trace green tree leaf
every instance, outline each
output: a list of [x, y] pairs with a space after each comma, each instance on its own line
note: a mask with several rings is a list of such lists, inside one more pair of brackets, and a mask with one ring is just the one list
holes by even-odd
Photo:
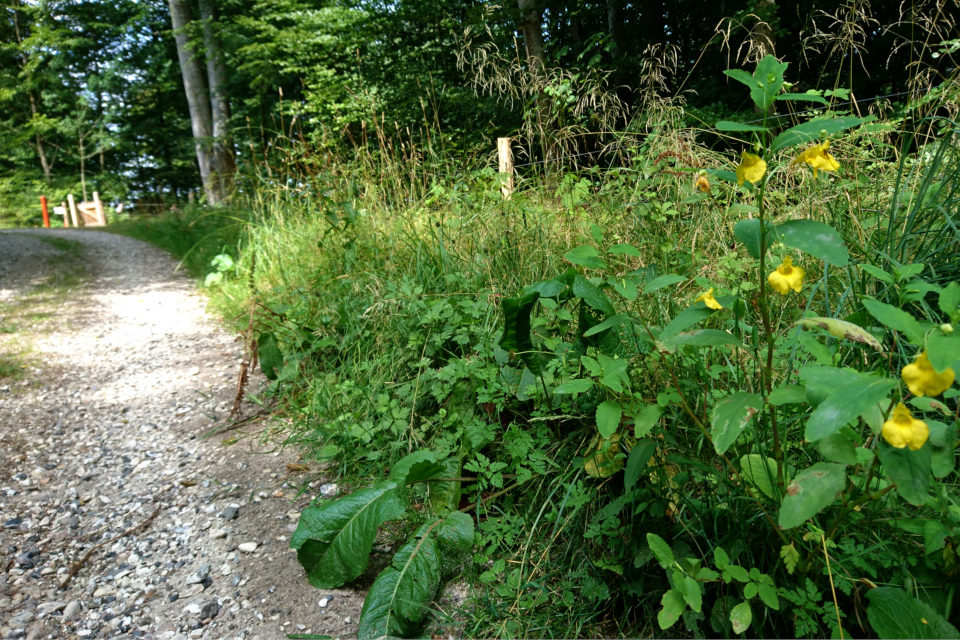
[[658, 623], [661, 629], [665, 629], [669, 628], [675, 624], [686, 607], [686, 602], [682, 593], [675, 589], [671, 589], [664, 594], [661, 601], [662, 608], [657, 617]]
[[846, 482], [845, 465], [831, 463], [818, 463], [797, 474], [786, 489], [786, 495], [782, 504], [779, 516], [779, 523], [782, 529], [790, 529], [799, 526], [835, 502], [837, 494], [845, 488]]
[[656, 444], [653, 439], [649, 438], [639, 439], [630, 452], [625, 466], [624, 483], [624, 491], [630, 491], [644, 472], [650, 459], [656, 450]]
[[271, 333], [261, 333], [257, 341], [258, 357], [262, 371], [267, 379], [272, 381], [277, 380], [279, 372], [283, 369], [283, 355], [279, 348], [277, 338]]
[[776, 227], [776, 232], [781, 242], [798, 249], [830, 264], [842, 267], [847, 266], [849, 259], [849, 254], [844, 244], [842, 236], [832, 227], [824, 223], [812, 220], [792, 220], [781, 224]]
[[778, 135], [774, 140], [769, 153], [774, 154], [783, 149], [800, 144], [809, 143], [819, 140], [824, 132], [828, 135], [846, 130], [874, 120], [873, 115], [866, 118], [844, 117], [814, 120], [794, 126]]
[[872, 406], [885, 399], [896, 386], [896, 382], [892, 379], [868, 377], [838, 389], [824, 400], [813, 412], [807, 420], [805, 431], [805, 439], [809, 442], [816, 442], [833, 434], [850, 422], [855, 420]]
[[896, 486], [901, 497], [908, 502], [916, 506], [923, 506], [927, 502], [931, 480], [932, 470], [932, 446], [927, 442], [919, 451], [913, 451], [906, 447], [901, 449], [892, 447], [882, 440], [878, 445], [877, 451], [884, 471], [888, 477]]
[[303, 511], [298, 525], [291, 538], [290, 548], [298, 550], [298, 560], [307, 572], [310, 584], [317, 588], [336, 588], [358, 577], [366, 567], [378, 528], [385, 521], [398, 518], [404, 513], [404, 506], [397, 498], [396, 492], [397, 484], [392, 481], [382, 481], [319, 507], [308, 508]]
[[599, 252], [595, 247], [588, 245], [582, 245], [564, 254], [564, 258], [570, 262], [577, 265], [592, 269], [606, 269], [607, 265], [603, 259], [599, 257]]
[[740, 634], [745, 632], [750, 627], [752, 620], [752, 611], [748, 602], [744, 602], [735, 606], [730, 613], [730, 619], [734, 633]]
[[722, 399], [715, 405], [711, 413], [711, 435], [715, 449], [718, 454], [723, 454], [733, 445], [749, 422], [752, 416], [759, 412], [763, 406], [763, 399], [761, 395], [744, 392], [736, 392]]
[[596, 424], [601, 437], [608, 438], [616, 432], [620, 424], [623, 412], [619, 403], [615, 401], [607, 400], [597, 406], [596, 415]]
[[862, 303], [869, 313], [878, 321], [886, 327], [901, 332], [913, 346], [923, 347], [924, 331], [919, 322], [910, 314], [894, 306], [869, 298], [863, 297]]
[[960, 632], [930, 606], [918, 600], [902, 589], [891, 587], [881, 587], [869, 590], [866, 595], [869, 602], [867, 609], [868, 620], [880, 639], [914, 638], [919, 639], [954, 639], [960, 637]]
[[820, 328], [827, 331], [832, 335], [838, 338], [863, 343], [883, 354], [883, 349], [881, 343], [871, 334], [864, 329], [852, 323], [846, 321], [833, 318], [819, 317], [803, 318], [795, 324], [799, 325]]

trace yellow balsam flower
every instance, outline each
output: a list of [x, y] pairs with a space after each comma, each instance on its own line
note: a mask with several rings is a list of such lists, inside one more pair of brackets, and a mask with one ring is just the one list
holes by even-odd
[[915, 451], [920, 449], [929, 437], [929, 429], [926, 423], [913, 417], [909, 409], [903, 403], [899, 403], [894, 409], [889, 420], [883, 423], [882, 436], [892, 447], [899, 448], [908, 447]]
[[780, 266], [768, 276], [768, 282], [776, 291], [783, 295], [787, 295], [791, 289], [798, 293], [801, 291], [803, 279], [805, 275], [805, 271], [799, 267], [793, 266], [791, 256], [785, 256]]
[[738, 185], [743, 185], [746, 180], [755, 184], [759, 182], [765, 175], [767, 164], [760, 156], [743, 151], [741, 158], [741, 162], [736, 171]]
[[937, 396], [947, 390], [953, 383], [955, 379], [955, 373], [951, 367], [939, 373], [935, 371], [927, 356], [927, 351], [923, 351], [915, 362], [904, 367], [901, 372], [901, 378], [907, 385], [911, 393], [917, 396]]
[[804, 151], [791, 162], [791, 166], [802, 162], [811, 165], [813, 176], [816, 177], [819, 169], [829, 172], [833, 172], [840, 168], [840, 164], [828, 151], [830, 144], [829, 140], [808, 148]]
[[695, 181], [695, 188], [702, 192], [710, 192], [711, 186], [708, 178], [704, 173], [699, 173]]
[[695, 299], [695, 304], [702, 301], [706, 307], [715, 310], [723, 309], [722, 305], [713, 297], [714, 288], [712, 286], [708, 291], [702, 294]]

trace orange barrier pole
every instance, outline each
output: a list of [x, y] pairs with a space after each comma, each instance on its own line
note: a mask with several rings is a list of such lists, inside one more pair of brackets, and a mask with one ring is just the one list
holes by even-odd
[[47, 200], [45, 196], [41, 194], [40, 198], [43, 220], [45, 228], [50, 228], [50, 223], [47, 204]]

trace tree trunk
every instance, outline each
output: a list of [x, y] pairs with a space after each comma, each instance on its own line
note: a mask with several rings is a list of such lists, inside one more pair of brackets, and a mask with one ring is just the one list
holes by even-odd
[[623, 0], [607, 0], [607, 14], [608, 30], [611, 36], [613, 46], [612, 51], [613, 57], [616, 58], [624, 54], [626, 50]]
[[188, 104], [199, 170], [208, 201], [212, 204], [218, 203], [220, 194], [213, 180], [213, 157], [211, 141], [213, 133], [210, 105], [200, 61], [193, 53], [186, 28], [192, 21], [191, 11], [187, 0], [168, 0], [172, 23], [185, 92]]
[[203, 23], [204, 41], [206, 52], [207, 70], [213, 125], [213, 159], [216, 176], [222, 197], [226, 198], [230, 193], [235, 166], [229, 134], [230, 105], [226, 91], [227, 75], [224, 59], [222, 42], [217, 29], [218, 18], [215, 0], [199, 0]]
[[531, 72], [535, 77], [543, 71], [545, 65], [543, 36], [542, 31], [542, 14], [540, 9], [537, 5], [537, 0], [518, 0], [518, 4], [521, 14], [521, 25], [527, 60]]

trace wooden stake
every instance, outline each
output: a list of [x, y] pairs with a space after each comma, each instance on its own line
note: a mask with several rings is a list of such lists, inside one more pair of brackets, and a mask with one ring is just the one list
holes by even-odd
[[511, 138], [506, 137], [498, 138], [497, 142], [499, 165], [499, 174], [506, 174], [502, 181], [501, 191], [505, 199], [509, 199], [514, 189], [513, 162], [511, 143]]
[[104, 208], [101, 200], [100, 200], [98, 192], [94, 190], [93, 194], [93, 198], [95, 205], [99, 223], [100, 226], [106, 226], [107, 222], [106, 220]]
[[72, 221], [73, 227], [77, 228], [79, 227], [77, 210], [75, 200], [73, 194], [68, 194], [68, 200], [70, 213]]
[[69, 227], [68, 218], [68, 210], [66, 202], [61, 202], [61, 206], [63, 213], [63, 224], [64, 228]]

